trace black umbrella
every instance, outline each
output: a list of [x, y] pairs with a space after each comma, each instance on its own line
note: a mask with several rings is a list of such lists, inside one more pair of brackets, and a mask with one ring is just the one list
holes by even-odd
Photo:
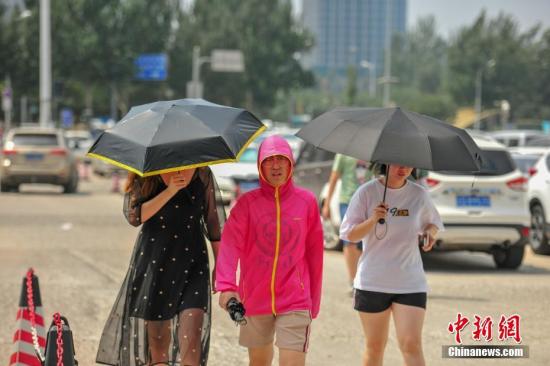
[[[319, 148], [367, 161], [388, 164], [387, 172], [390, 164], [396, 164], [430, 170], [479, 171], [481, 162], [481, 151], [466, 131], [452, 126], [444, 122], [431, 117], [404, 110], [400, 108], [337, 108], [319, 116], [298, 131], [297, 136]], [[388, 179], [386, 179], [383, 202], [385, 199]]]
[[236, 161], [249, 143], [266, 128], [253, 114], [245, 110], [211, 103], [202, 99], [181, 99], [183, 100], [163, 101], [133, 107], [113, 128], [100, 135], [88, 152], [90, 156], [101, 159], [142, 176], [149, 176], [183, 169]]

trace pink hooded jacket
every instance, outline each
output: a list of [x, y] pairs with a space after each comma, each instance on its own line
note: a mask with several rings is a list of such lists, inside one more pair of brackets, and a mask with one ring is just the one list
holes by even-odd
[[[258, 168], [260, 172], [260, 188], [248, 192], [241, 196], [231, 211], [229, 218], [224, 227], [216, 265], [216, 291], [238, 291], [246, 310], [246, 315], [278, 314], [298, 310], [309, 310], [313, 319], [319, 313], [322, 282], [323, 252], [323, 235], [318, 205], [315, 196], [310, 192], [294, 185], [292, 181], [293, 158], [291, 148], [281, 136], [272, 136], [265, 139], [259, 148], [258, 159]], [[286, 183], [277, 188], [270, 185], [262, 176], [260, 166], [264, 159], [275, 155], [283, 155], [291, 161], [291, 169]], [[240, 263], [240, 278], [237, 286], [236, 277], [238, 260]]]

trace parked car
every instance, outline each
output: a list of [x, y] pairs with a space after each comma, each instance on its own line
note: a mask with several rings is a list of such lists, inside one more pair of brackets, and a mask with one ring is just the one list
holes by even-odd
[[534, 165], [529, 168], [529, 180], [527, 193], [528, 197], [528, 205], [531, 215], [531, 220], [530, 243], [534, 252], [540, 254], [550, 254], [550, 245], [549, 241], [550, 235], [550, 217], [548, 213], [550, 209], [550, 149], [537, 149], [540, 153]]
[[7, 134], [2, 153], [2, 163], [0, 167], [0, 187], [2, 192], [13, 191], [18, 191], [20, 183], [40, 183], [61, 185], [65, 193], [73, 193], [77, 191], [79, 178], [75, 159], [65, 142], [62, 130], [50, 128], [23, 127], [10, 130]]
[[530, 217], [527, 204], [527, 186], [528, 180], [517, 167], [506, 147], [490, 138], [479, 135], [473, 135], [474, 140], [483, 152], [483, 163], [481, 171], [474, 174], [453, 172], [429, 172], [422, 182], [427, 188], [442, 218], [446, 230], [440, 233], [434, 250], [439, 251], [465, 250], [492, 254], [495, 263], [498, 268], [516, 269], [522, 264], [525, 246], [529, 240]]
[[528, 147], [550, 147], [550, 136], [546, 135], [545, 135], [541, 137], [534, 138], [527, 142], [525, 146]]
[[66, 140], [66, 144], [73, 153], [76, 159], [81, 162], [88, 164], [91, 164], [92, 159], [86, 156], [87, 152], [94, 142], [92, 135], [89, 131], [85, 130], [68, 130], [64, 132], [64, 134]]
[[539, 130], [501, 130], [497, 131], [489, 132], [488, 135], [492, 137], [504, 145], [510, 147], [525, 146], [529, 144], [531, 140], [537, 139], [543, 136], [543, 132]]
[[521, 147], [509, 148], [509, 151], [519, 170], [528, 178], [532, 176], [534, 172], [534, 166], [538, 161], [545, 153], [550, 148], [533, 147], [529, 147]]

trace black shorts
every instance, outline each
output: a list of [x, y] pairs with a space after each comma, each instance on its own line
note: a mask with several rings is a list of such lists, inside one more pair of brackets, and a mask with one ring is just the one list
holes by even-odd
[[427, 296], [426, 292], [398, 294], [377, 292], [360, 290], [361, 289], [355, 289], [354, 304], [354, 309], [361, 312], [374, 313], [381, 312], [387, 309], [395, 302], [404, 305], [419, 307], [425, 309], [427, 301]]

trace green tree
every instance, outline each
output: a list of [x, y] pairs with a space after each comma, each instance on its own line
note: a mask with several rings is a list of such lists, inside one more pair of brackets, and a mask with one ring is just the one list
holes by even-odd
[[446, 63], [447, 43], [436, 33], [436, 22], [434, 16], [428, 16], [419, 19], [417, 25], [409, 32], [401, 36], [394, 37], [392, 57], [392, 73], [398, 78], [400, 85], [407, 87], [412, 87], [423, 93], [436, 93], [444, 90], [444, 82], [447, 64]]
[[[509, 15], [502, 14], [489, 21], [483, 11], [472, 26], [462, 28], [451, 42], [449, 53], [449, 67], [450, 79], [449, 90], [457, 102], [462, 105], [474, 105], [476, 73], [481, 72], [483, 89], [482, 101], [485, 107], [493, 108], [496, 101], [505, 99], [510, 102], [512, 109], [512, 115], [523, 116], [532, 114], [537, 93], [534, 87], [536, 83], [537, 62], [534, 42], [539, 32], [538, 26], [520, 34], [516, 21]], [[488, 67], [493, 63], [489, 60], [494, 60], [494, 67]]]
[[278, 91], [286, 91], [292, 88], [310, 85], [314, 82], [310, 74], [303, 71], [295, 55], [308, 49], [311, 44], [311, 37], [299, 29], [292, 16], [290, 1], [284, 0], [267, 1], [261, 0], [204, 0], [196, 2], [192, 11], [194, 35], [192, 44], [201, 46], [201, 53], [206, 56], [215, 48], [238, 49], [244, 53], [245, 73], [215, 73], [205, 67], [201, 72], [205, 85], [205, 97], [212, 100], [235, 105], [244, 104], [263, 113], [271, 108]]

